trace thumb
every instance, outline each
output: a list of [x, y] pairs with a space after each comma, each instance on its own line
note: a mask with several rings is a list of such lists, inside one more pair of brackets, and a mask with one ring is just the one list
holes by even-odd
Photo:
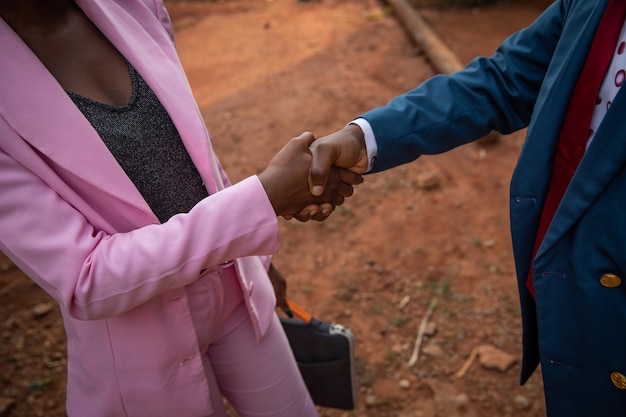
[[330, 146], [315, 146], [315, 143], [310, 149], [312, 157], [311, 166], [309, 172], [309, 185], [311, 194], [318, 196], [322, 195], [326, 186], [331, 167], [337, 157], [334, 147]]
[[316, 140], [315, 136], [310, 132], [303, 132], [293, 140], [300, 142], [304, 142], [300, 145], [305, 147], [305, 149], [308, 149], [312, 143]]

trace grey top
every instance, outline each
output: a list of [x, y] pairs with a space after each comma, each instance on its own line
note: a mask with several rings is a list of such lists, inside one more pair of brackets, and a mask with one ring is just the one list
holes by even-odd
[[209, 195], [183, 143], [177, 130], [168, 114], [154, 93], [135, 69], [128, 63], [132, 86], [132, 98], [127, 106], [114, 106], [101, 103], [68, 91], [70, 97], [92, 125], [123, 169], [161, 222], [165, 222], [175, 214], [187, 212], [199, 201]]

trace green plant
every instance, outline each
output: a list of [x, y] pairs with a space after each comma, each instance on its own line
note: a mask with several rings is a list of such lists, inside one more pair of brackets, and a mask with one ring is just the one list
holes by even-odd
[[399, 328], [404, 326], [408, 320], [408, 318], [406, 317], [397, 317], [399, 318], [395, 318], [391, 319], [390, 324], [392, 327]]

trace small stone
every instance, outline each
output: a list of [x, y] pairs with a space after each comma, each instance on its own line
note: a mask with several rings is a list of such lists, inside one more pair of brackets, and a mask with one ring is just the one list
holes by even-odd
[[410, 297], [407, 295], [403, 297], [403, 298], [399, 304], [399, 309], [403, 309], [410, 301]]
[[366, 406], [370, 407], [374, 407], [377, 403], [377, 399], [375, 395], [370, 394], [366, 396], [365, 401]]
[[501, 371], [507, 371], [512, 365], [516, 363], [517, 359], [513, 356], [490, 345], [482, 345], [477, 348], [479, 363], [484, 367], [488, 369], [493, 369]]
[[428, 356], [436, 358], [443, 358], [447, 356], [446, 352], [437, 344], [433, 343], [430, 343], [422, 348], [422, 353]]
[[417, 183], [420, 188], [426, 190], [432, 190], [440, 188], [441, 182], [439, 175], [436, 173], [423, 173], [417, 177]]
[[469, 403], [469, 397], [468, 395], [464, 393], [461, 393], [453, 397], [453, 400], [457, 407], [463, 406]]
[[520, 411], [526, 411], [530, 409], [532, 404], [531, 403], [527, 398], [519, 394], [514, 397], [514, 402], [517, 407]]
[[487, 239], [482, 241], [482, 246], [485, 248], [491, 248], [495, 247], [496, 243], [495, 240], [491, 239]]
[[397, 353], [399, 353], [403, 351], [403, 345], [399, 343], [396, 343], [391, 346], [391, 351]]
[[12, 263], [8, 262], [0, 262], [0, 273], [2, 273], [10, 271], [14, 266]]
[[407, 379], [401, 379], [399, 382], [399, 384], [400, 388], [406, 390], [410, 388], [411, 386], [411, 382]]
[[429, 322], [426, 327], [424, 333], [425, 336], [433, 337], [437, 332], [438, 330], [438, 328], [437, 324], [433, 322]]
[[44, 316], [51, 312], [54, 307], [54, 303], [45, 303], [43, 304], [39, 304], [34, 307], [33, 307], [32, 311], [35, 317], [39, 318]]

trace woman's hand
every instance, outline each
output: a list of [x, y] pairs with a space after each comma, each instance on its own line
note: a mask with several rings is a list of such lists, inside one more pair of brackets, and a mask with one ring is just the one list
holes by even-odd
[[271, 282], [276, 296], [276, 307], [280, 308], [284, 311], [289, 309], [286, 299], [287, 285], [286, 281], [282, 275], [275, 267], [273, 263], [269, 266], [268, 274]]

